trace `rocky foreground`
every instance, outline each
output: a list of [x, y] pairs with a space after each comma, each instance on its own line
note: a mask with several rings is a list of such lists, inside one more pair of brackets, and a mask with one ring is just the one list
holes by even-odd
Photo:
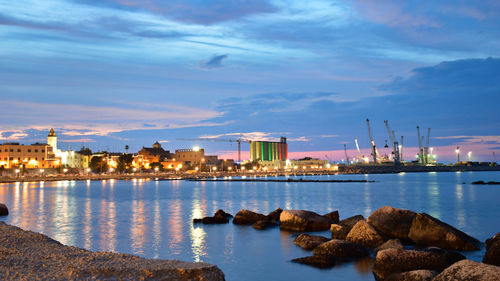
[[216, 266], [204, 263], [191, 263], [174, 260], [162, 260], [146, 259], [131, 255], [107, 252], [93, 252], [75, 247], [66, 246], [42, 234], [23, 230], [17, 227], [0, 222], [0, 280], [199, 280], [225, 280], [223, 272]]
[[[397, 209], [389, 206], [385, 206], [373, 212], [366, 220], [361, 214], [340, 220], [338, 211], [322, 215], [306, 210], [283, 210], [279, 208], [266, 215], [243, 209], [234, 216], [233, 224], [242, 225], [251, 225], [256, 229], [261, 230], [277, 225], [283, 230], [299, 232], [293, 243], [307, 251], [312, 251], [312, 255], [293, 259], [292, 262], [303, 264], [319, 268], [329, 268], [347, 262], [358, 262], [364, 260], [374, 260], [372, 271], [376, 280], [436, 281], [447, 280], [493, 281], [500, 280], [500, 232], [486, 241], [486, 252], [482, 263], [468, 260], [459, 252], [468, 251], [476, 251], [484, 247], [483, 243], [461, 231], [425, 213], [417, 213], [410, 210]], [[194, 220], [195, 223], [228, 223], [230, 215], [219, 209], [214, 216]], [[331, 238], [304, 233], [302, 232], [330, 230]]]

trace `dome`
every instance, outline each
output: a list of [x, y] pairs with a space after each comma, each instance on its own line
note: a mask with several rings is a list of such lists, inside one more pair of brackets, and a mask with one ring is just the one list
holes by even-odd
[[49, 133], [48, 137], [56, 137], [56, 136], [55, 132], [53, 128], [52, 127]]
[[158, 149], [156, 148], [161, 148], [161, 145], [157, 140], [153, 145], [152, 147]]

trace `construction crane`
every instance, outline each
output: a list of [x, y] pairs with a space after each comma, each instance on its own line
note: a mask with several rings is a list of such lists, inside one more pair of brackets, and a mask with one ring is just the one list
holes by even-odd
[[368, 132], [370, 140], [370, 143], [372, 147], [372, 154], [374, 162], [375, 163], [377, 163], [377, 152], [375, 143], [372, 135], [370, 125], [368, 117], [366, 120], [367, 124]]
[[247, 142], [251, 143], [252, 142], [251, 140], [243, 139], [229, 139], [209, 138], [205, 138], [191, 139], [187, 139], [179, 138], [176, 140], [193, 141], [202, 141], [221, 142], [232, 142], [230, 143], [236, 142], [238, 145], [238, 162], [241, 163], [241, 142]]
[[391, 131], [388, 121], [389, 120], [384, 120], [384, 121], [391, 144], [393, 148], [394, 159], [394, 163], [395, 165], [399, 165], [400, 161], [399, 146], [398, 142], [396, 141], [395, 132], [394, 130]]
[[423, 140], [423, 136], [421, 139], [420, 133], [420, 129], [418, 125], [417, 128], [417, 133], [419, 149], [418, 155], [418, 159], [420, 164], [423, 164], [423, 150], [422, 146]]
[[428, 128], [426, 143], [426, 144], [424, 148], [424, 155], [425, 164], [429, 164], [430, 160], [429, 158], [432, 157], [429, 153], [429, 146], [430, 134], [431, 128]]
[[344, 144], [344, 149], [346, 160], [346, 164], [348, 165], [350, 164], [348, 155], [347, 154], [347, 146], [348, 145]]

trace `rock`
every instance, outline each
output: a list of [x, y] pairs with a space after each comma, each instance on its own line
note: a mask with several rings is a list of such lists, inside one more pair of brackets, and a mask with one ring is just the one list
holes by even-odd
[[319, 255], [313, 255], [315, 256], [311, 256], [300, 258], [298, 258], [291, 260], [291, 262], [303, 264], [312, 266], [314, 267], [323, 269], [328, 268], [335, 266], [336, 262], [335, 258], [331, 256]]
[[293, 243], [306, 250], [312, 250], [318, 246], [319, 245], [329, 240], [328, 238], [321, 236], [317, 235], [301, 234], [295, 238], [293, 242]]
[[433, 280], [434, 281], [463, 280], [478, 281], [486, 280], [491, 281], [496, 281], [500, 280], [500, 267], [476, 262], [469, 260], [462, 260], [452, 265], [436, 276]]
[[277, 209], [271, 212], [267, 215], [270, 220], [274, 222], [279, 222], [280, 216], [283, 210], [281, 208], [277, 208]]
[[446, 249], [469, 251], [474, 250], [479, 250], [479, 241], [474, 238], [435, 218], [425, 213], [418, 213], [413, 220], [408, 237], [417, 244], [435, 246]]
[[415, 270], [413, 271], [404, 272], [402, 273], [398, 273], [392, 274], [385, 279], [387, 281], [431, 281], [438, 273], [438, 272], [430, 270]]
[[224, 274], [220, 269], [213, 265], [205, 263], [192, 263], [173, 260], [147, 259], [132, 255], [109, 252], [93, 252], [80, 248], [66, 246], [44, 235], [29, 231], [25, 231], [19, 228], [0, 222], [0, 251], [1, 255], [0, 270], [0, 280], [187, 280], [224, 281]]
[[229, 219], [234, 217], [230, 214], [225, 212], [221, 209], [219, 209], [215, 212], [214, 217], [215, 218], [222, 218]]
[[256, 222], [251, 226], [255, 229], [262, 230], [266, 229], [271, 226], [275, 226], [276, 224], [273, 222], [266, 220], [260, 220]]
[[413, 220], [417, 214], [411, 210], [397, 209], [389, 206], [385, 206], [375, 211], [368, 217], [367, 222], [373, 226], [379, 231], [385, 235], [389, 238], [397, 238], [403, 241], [407, 241], [409, 240], [408, 236]]
[[280, 216], [280, 227], [283, 229], [295, 231], [317, 231], [326, 230], [330, 228], [331, 222], [330, 220], [314, 212], [303, 210], [284, 210]]
[[362, 246], [347, 241], [334, 239], [329, 241], [328, 241], [321, 244], [314, 249], [313, 252], [314, 255], [327, 255], [336, 257], [341, 258], [356, 259], [368, 256], [369, 254], [368, 250]]
[[380, 251], [382, 251], [388, 249], [398, 249], [402, 250], [405, 248], [399, 239], [392, 239], [387, 241], [381, 245], [377, 247], [373, 250], [374, 254], [375, 254]]
[[346, 240], [356, 244], [358, 244], [368, 248], [373, 248], [378, 246], [384, 243], [385, 239], [377, 230], [370, 225], [364, 220], [361, 220], [356, 223], [348, 234]]
[[340, 223], [339, 222], [339, 213], [337, 209], [336, 211], [334, 211], [324, 215], [324, 217], [325, 217], [331, 220], [331, 223], [336, 224]]
[[350, 217], [341, 221], [337, 224], [332, 224], [330, 228], [332, 239], [336, 239], [345, 240], [348, 234], [354, 225], [359, 221], [364, 219], [365, 218], [361, 215], [355, 215], [357, 216]]
[[253, 224], [258, 221], [261, 220], [268, 220], [267, 216], [244, 209], [241, 209], [235, 216], [233, 220], [233, 224], [242, 225], [248, 225]]
[[483, 263], [489, 264], [492, 265], [500, 266], [500, 232], [493, 237], [492, 238], [487, 240], [486, 243], [486, 247], [487, 249], [485, 254], [483, 258]]
[[490, 246], [497, 241], [500, 241], [500, 232], [498, 233], [491, 238], [490, 238], [485, 241], [486, 247], [486, 249], [489, 249]]
[[4, 204], [0, 203], [0, 216], [7, 216], [9, 213], [7, 206]]
[[349, 230], [348, 228], [338, 224], [332, 224], [330, 228], [331, 235], [331, 239], [345, 240], [349, 232]]
[[466, 258], [458, 253], [445, 251], [440, 249], [434, 249], [426, 251], [405, 250], [395, 249], [386, 249], [388, 250], [379, 251], [377, 254], [374, 267], [373, 272], [377, 280], [382, 280], [395, 273], [400, 273], [409, 271], [425, 269], [426, 270], [433, 270], [439, 272], [446, 268], [457, 261]]
[[193, 223], [214, 224], [224, 224], [229, 222], [230, 221], [226, 218], [220, 217], [205, 217], [201, 219], [193, 219]]

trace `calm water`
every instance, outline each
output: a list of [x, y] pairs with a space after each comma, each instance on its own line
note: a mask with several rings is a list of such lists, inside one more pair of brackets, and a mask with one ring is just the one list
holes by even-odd
[[[192, 226], [191, 219], [213, 214], [219, 207], [233, 214], [244, 208], [267, 214], [278, 207], [285, 209], [305, 209], [323, 213], [338, 210], [342, 218], [362, 213], [365, 217], [378, 208], [387, 205], [428, 213], [458, 228], [483, 241], [500, 231], [500, 203], [500, 186], [473, 186], [469, 183], [478, 179], [500, 181], [500, 172], [464, 172], [460, 173], [418, 173], [375, 175], [355, 175], [323, 176], [322, 179], [368, 179], [378, 181], [374, 183], [280, 183], [156, 181], [98, 181], [78, 182], [70, 181], [17, 184], [0, 184], [0, 202], [7, 203], [11, 214], [0, 219], [10, 224], [45, 234], [65, 244], [96, 250], [114, 251], [134, 254], [148, 258], [177, 259], [188, 261], [202, 261], [218, 265], [224, 271], [227, 280], [327, 280], [373, 280], [369, 261], [347, 264], [326, 271], [288, 262], [294, 258], [310, 255], [292, 243], [295, 234], [282, 231], [277, 228], [261, 231], [249, 227], [230, 224]], [[478, 260], [482, 259], [483, 251], [466, 254], [469, 258]], [[329, 232], [319, 232], [328, 237]]]

